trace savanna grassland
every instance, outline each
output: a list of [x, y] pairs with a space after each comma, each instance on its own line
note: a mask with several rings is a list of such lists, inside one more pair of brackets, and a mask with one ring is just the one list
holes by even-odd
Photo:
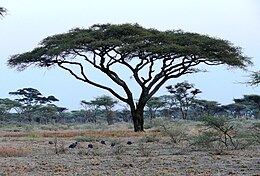
[[[235, 131], [230, 132], [233, 138], [233, 142], [237, 144], [235, 149], [225, 145], [216, 138], [214, 141], [202, 135], [206, 131], [211, 131], [199, 122], [181, 121], [174, 121], [168, 122], [156, 120], [145, 125], [147, 131], [137, 133], [132, 131], [132, 125], [127, 123], [117, 123], [110, 126], [102, 125], [47, 125], [43, 126], [31, 125], [1, 125], [0, 148], [0, 175], [42, 175], [105, 175], [117, 176], [122, 175], [149, 175], [153, 176], [158, 175], [199, 175], [203, 176], [220, 175], [249, 175], [260, 176], [260, 148], [258, 138], [254, 138], [249, 137], [245, 140], [246, 136], [250, 136], [249, 131], [245, 131], [240, 127], [240, 135], [234, 135]], [[69, 148], [68, 146], [77, 141], [78, 143], [75, 148]], [[250, 127], [251, 122], [245, 122], [244, 127]], [[101, 139], [107, 144], [100, 144]], [[89, 148], [89, 144], [93, 144], [93, 148]], [[132, 141], [131, 145], [126, 144]], [[111, 146], [112, 142], [116, 145]]]

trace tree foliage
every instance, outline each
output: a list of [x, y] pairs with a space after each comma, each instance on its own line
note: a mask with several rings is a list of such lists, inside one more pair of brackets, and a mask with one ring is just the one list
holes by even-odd
[[196, 112], [197, 110], [198, 115], [202, 116], [203, 115], [213, 116], [217, 113], [223, 111], [223, 107], [220, 106], [220, 103], [219, 103], [215, 101], [203, 100], [199, 99], [195, 99], [194, 101], [194, 105], [193, 107]]
[[21, 106], [22, 105], [18, 102], [13, 100], [7, 99], [9, 98], [1, 99], [0, 97], [0, 119], [3, 119], [6, 115], [7, 114], [13, 109], [19, 112], [19, 110], [18, 110]]
[[[106, 95], [104, 95], [99, 97], [98, 97], [93, 100], [92, 100], [89, 102], [88, 102], [84, 100], [81, 101], [81, 105], [86, 106], [84, 107], [88, 107], [91, 106], [95, 108], [95, 112], [97, 109], [98, 108], [103, 107], [105, 109], [107, 118], [107, 121], [109, 125], [113, 124], [113, 114], [112, 109], [117, 103], [118, 102], [111, 97]], [[95, 115], [97, 114], [92, 114]]]
[[[179, 77], [183, 75], [194, 73], [202, 70], [197, 66], [201, 64], [212, 65], [220, 65], [224, 64], [236, 68], [244, 68], [251, 63], [250, 58], [242, 54], [241, 48], [235, 46], [227, 40], [219, 39], [195, 33], [185, 32], [178, 30], [161, 31], [154, 29], [148, 29], [136, 24], [122, 24], [118, 25], [108, 24], [97, 24], [87, 29], [81, 29], [77, 28], [69, 31], [69, 32], [48, 37], [42, 40], [39, 46], [31, 51], [20, 54], [12, 55], [8, 60], [8, 66], [16, 68], [21, 71], [32, 65], [43, 67], [50, 67], [56, 65], [67, 71], [77, 79], [97, 87], [108, 91], [117, 98], [130, 106], [132, 116], [134, 124], [135, 131], [143, 131], [143, 114], [146, 103], [159, 89], [167, 80]], [[109, 85], [103, 84], [89, 77], [90, 72], [86, 64], [97, 70], [123, 90], [124, 94], [121, 94]], [[123, 76], [126, 73], [132, 73], [130, 75], [139, 87], [141, 91], [138, 98], [133, 97], [133, 93]], [[118, 66], [120, 66], [120, 70], [117, 70]]]
[[156, 111], [160, 108], [162, 108], [165, 104], [166, 103], [162, 101], [160, 97], [154, 97], [150, 98], [146, 104], [146, 106], [148, 110], [150, 117], [150, 119], [154, 119], [156, 116]]
[[191, 107], [192, 104], [195, 99], [196, 95], [202, 92], [198, 89], [193, 87], [195, 86], [194, 85], [187, 82], [188, 81], [183, 81], [185, 82], [177, 83], [174, 87], [171, 85], [167, 86], [166, 88], [168, 89], [169, 93], [173, 94], [175, 98], [178, 103], [182, 118], [183, 119], [187, 119], [188, 112]]
[[58, 101], [58, 99], [57, 99], [53, 96], [44, 97], [37, 89], [31, 88], [25, 88], [21, 89], [16, 90], [18, 91], [13, 92], [9, 92], [10, 95], [15, 95], [19, 97], [16, 99], [15, 100], [21, 103], [28, 105], [32, 105], [43, 104], [50, 103], [54, 101]]
[[[49, 104], [56, 101], [60, 101], [58, 99], [51, 95], [52, 96], [44, 97], [37, 89], [31, 88], [24, 88], [22, 89], [18, 89], [17, 91], [13, 92], [9, 92], [10, 95], [13, 95], [18, 97], [15, 101], [22, 105], [20, 106], [19, 107], [20, 111], [25, 114], [27, 114], [29, 121], [32, 122], [32, 114], [34, 111], [38, 111], [43, 109], [47, 110], [53, 110], [53, 107], [54, 105]], [[44, 104], [45, 106], [48, 102], [49, 108], [43, 107]]]
[[6, 15], [7, 11], [7, 9], [3, 7], [0, 7], [0, 16], [2, 16], [2, 17]]
[[244, 107], [244, 108], [247, 112], [248, 113], [258, 118], [260, 117], [260, 95], [256, 95], [250, 94], [252, 95], [244, 95], [244, 97], [240, 99], [234, 99], [235, 103], [238, 104], [239, 104]]
[[209, 134], [208, 132], [213, 132], [214, 135], [209, 136], [207, 137], [211, 137], [204, 142], [206, 142], [210, 143], [216, 141], [218, 141], [222, 143], [226, 148], [227, 149], [242, 149], [251, 144], [246, 140], [245, 142], [244, 139], [239, 138], [238, 132], [239, 127], [234, 124], [233, 121], [233, 120], [223, 116], [204, 116], [201, 120], [203, 121], [204, 125], [208, 127], [214, 131], [209, 131], [209, 129], [207, 129], [206, 133], [204, 131], [204, 134]]
[[260, 71], [257, 71], [253, 72], [250, 76], [250, 80], [246, 83], [252, 86], [258, 86], [260, 83]]

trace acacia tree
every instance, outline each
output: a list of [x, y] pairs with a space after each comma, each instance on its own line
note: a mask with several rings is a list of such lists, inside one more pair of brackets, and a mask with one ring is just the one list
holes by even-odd
[[23, 113], [27, 113], [29, 122], [31, 123], [32, 121], [32, 113], [37, 110], [39, 110], [43, 107], [41, 106], [48, 104], [46, 103], [51, 103], [55, 101], [60, 101], [53, 96], [52, 95], [47, 97], [42, 96], [42, 95], [37, 89], [31, 88], [24, 88], [22, 89], [18, 89], [17, 91], [13, 92], [9, 92], [10, 95], [13, 95], [18, 97], [18, 98], [14, 100], [18, 102], [23, 105], [21, 106], [20, 107]]
[[188, 81], [183, 81], [185, 82], [177, 83], [174, 87], [171, 85], [165, 87], [168, 89], [169, 93], [173, 94], [173, 95], [177, 101], [178, 102], [178, 106], [180, 110], [182, 119], [187, 119], [188, 111], [193, 102], [194, 101], [197, 94], [201, 93], [200, 89], [194, 88], [194, 85], [187, 82]]
[[[52, 36], [46, 38], [41, 41], [39, 46], [31, 51], [20, 54], [12, 55], [8, 60], [8, 66], [16, 68], [21, 71], [32, 65], [43, 67], [57, 66], [67, 71], [77, 79], [84, 82], [108, 91], [118, 99], [128, 104], [130, 108], [135, 131], [143, 131], [144, 118], [143, 117], [144, 108], [147, 102], [159, 89], [167, 80], [177, 78], [183, 75], [199, 72], [201, 70], [197, 67], [199, 64], [214, 65], [220, 65], [224, 64], [233, 67], [244, 68], [251, 63], [250, 58], [243, 55], [240, 47], [236, 47], [228, 41], [194, 33], [184, 32], [179, 30], [161, 31], [154, 29], [148, 29], [136, 24], [122, 24], [118, 25], [108, 24], [103, 24], [99, 25], [94, 25], [87, 29], [81, 29], [77, 28], [65, 33]], [[89, 65], [101, 73], [122, 89], [123, 93], [117, 91], [110, 85], [106, 85], [90, 77], [91, 71]], [[122, 75], [129, 74], [141, 89], [138, 97], [134, 97], [133, 92], [129, 85]]]
[[85, 110], [85, 117], [86, 121], [91, 122], [92, 122], [96, 123], [97, 121], [97, 115], [98, 105], [91, 101], [87, 102], [89, 101], [81, 100], [80, 105], [81, 103], [81, 105]]
[[96, 105], [98, 107], [103, 107], [105, 108], [107, 123], [108, 121], [108, 125], [112, 125], [113, 123], [113, 113], [112, 109], [117, 103], [117, 101], [113, 100], [113, 98], [109, 96], [105, 95], [98, 97], [91, 101], [91, 103]]
[[7, 99], [9, 98], [1, 99], [0, 97], [0, 120], [1, 120], [5, 117], [6, 117], [9, 112], [13, 109], [17, 111], [18, 113], [19, 111], [19, 107], [21, 107], [21, 104], [18, 102], [13, 100]]

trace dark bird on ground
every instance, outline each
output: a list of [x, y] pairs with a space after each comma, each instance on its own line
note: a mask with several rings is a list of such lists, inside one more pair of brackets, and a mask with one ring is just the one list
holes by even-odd
[[111, 147], [113, 147], [117, 144], [114, 142], [113, 142], [111, 143]]
[[100, 143], [104, 145], [106, 145], [106, 144], [105, 140], [101, 140]]
[[133, 143], [131, 141], [127, 141], [127, 145], [131, 145]]
[[52, 141], [47, 142], [52, 145], [53, 144], [55, 143]]
[[70, 143], [69, 148], [75, 148], [76, 147], [78, 143], [76, 142], [71, 144]]
[[88, 144], [88, 148], [92, 149], [93, 148], [93, 144]]

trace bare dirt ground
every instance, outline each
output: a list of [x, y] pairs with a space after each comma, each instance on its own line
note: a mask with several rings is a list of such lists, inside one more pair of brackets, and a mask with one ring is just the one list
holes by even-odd
[[[227, 151], [221, 155], [208, 151], [201, 151], [189, 149], [184, 146], [176, 145], [171, 144], [169, 137], [161, 135], [157, 130], [146, 131], [145, 133], [134, 133], [128, 129], [118, 129], [116, 130], [60, 130], [55, 132], [51, 131], [13, 132], [2, 132], [0, 138], [0, 153], [2, 151], [2, 156], [0, 156], [0, 175], [13, 175], [26, 176], [35, 175], [39, 176], [60, 175], [98, 175], [107, 175], [111, 176], [130, 175], [136, 176], [149, 175], [153, 176], [170, 175], [194, 175], [209, 176], [214, 175], [218, 176], [223, 175], [237, 175], [260, 176], [260, 146], [253, 146], [244, 150], [237, 150]], [[75, 141], [78, 135], [88, 140], [79, 142], [78, 146], [72, 149], [67, 147]], [[55, 154], [55, 144], [49, 144], [49, 141], [55, 141], [55, 137], [57, 140], [57, 147], [59, 154]], [[106, 146], [100, 143], [100, 139], [106, 140]], [[110, 144], [114, 141], [117, 143], [113, 148]], [[89, 143], [93, 144], [93, 149], [88, 148]], [[126, 145], [129, 140], [134, 144]], [[6, 155], [3, 154], [5, 150]]]

